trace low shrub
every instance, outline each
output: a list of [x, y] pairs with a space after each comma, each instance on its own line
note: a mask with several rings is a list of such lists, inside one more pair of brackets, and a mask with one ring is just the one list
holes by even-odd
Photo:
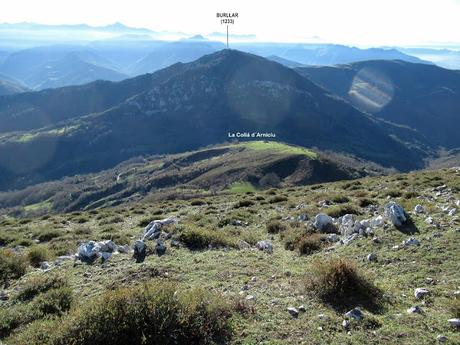
[[275, 203], [284, 202], [288, 200], [288, 198], [284, 196], [277, 196], [279, 195], [275, 196], [269, 199], [269, 203]]
[[35, 297], [40, 294], [48, 291], [52, 289], [57, 289], [62, 288], [67, 286], [67, 280], [63, 276], [55, 274], [42, 276], [44, 275], [33, 276], [24, 282], [21, 288], [14, 298], [20, 301], [26, 301], [31, 300]]
[[27, 267], [27, 263], [25, 258], [9, 250], [0, 250], [0, 282], [5, 284], [11, 279], [16, 279], [22, 276], [26, 273]]
[[62, 235], [62, 232], [55, 230], [48, 230], [50, 229], [41, 231], [36, 234], [36, 238], [41, 242], [47, 242]]
[[301, 255], [309, 255], [321, 249], [323, 242], [322, 240], [323, 236], [317, 233], [308, 233], [303, 229], [289, 229], [281, 235], [286, 250], [297, 251]]
[[336, 195], [329, 199], [333, 202], [336, 203], [346, 203], [350, 201], [350, 200], [347, 196], [341, 195]]
[[204, 205], [207, 203], [203, 200], [199, 199], [195, 199], [191, 201], [190, 205], [193, 206], [199, 206]]
[[72, 302], [72, 293], [71, 289], [67, 287], [62, 287], [64, 288], [53, 289], [39, 296], [31, 302], [26, 304], [16, 304], [9, 308], [5, 308], [0, 315], [0, 339], [10, 335], [12, 331], [19, 327], [43, 318], [48, 315], [60, 315], [69, 310]]
[[227, 236], [221, 231], [216, 230], [212, 230], [205, 228], [199, 228], [191, 227], [186, 229], [179, 233], [179, 240], [186, 245], [190, 249], [198, 250], [207, 249], [209, 246], [216, 247], [234, 246], [234, 242]]
[[234, 206], [234, 208], [236, 208], [249, 207], [254, 205], [254, 202], [251, 200], [241, 200], [237, 202]]
[[266, 229], [268, 233], [274, 234], [282, 232], [286, 230], [286, 225], [285, 225], [279, 221], [274, 219], [271, 219], [266, 225]]
[[105, 344], [119, 345], [130, 344], [161, 344], [165, 345], [174, 344], [204, 344], [225, 343], [229, 341], [233, 332], [230, 320], [232, 315], [232, 308], [221, 296], [217, 296], [201, 290], [192, 290], [180, 291], [172, 284], [159, 283], [140, 287], [120, 289], [108, 292], [71, 311], [68, 315], [58, 320], [48, 320], [27, 329], [12, 340], [12, 344], [47, 345], [62, 345], [66, 344], [81, 345], [92, 344], [96, 345]]
[[384, 194], [385, 197], [389, 197], [388, 196], [392, 198], [400, 197], [402, 194], [403, 193], [399, 190], [393, 189], [391, 190], [385, 191]]
[[326, 212], [329, 216], [336, 218], [343, 216], [347, 214], [355, 214], [357, 215], [361, 213], [357, 208], [351, 205], [341, 205], [339, 206], [334, 206], [329, 208]]
[[72, 302], [72, 288], [65, 286], [63, 287], [56, 288], [48, 291], [39, 295], [33, 302], [33, 306], [38, 309], [41, 314], [46, 315], [55, 314], [60, 315], [70, 309]]
[[34, 267], [39, 267], [40, 263], [48, 260], [51, 258], [51, 254], [47, 247], [46, 247], [42, 245], [37, 245], [30, 247], [27, 253], [27, 258], [30, 264]]
[[368, 206], [377, 204], [377, 202], [375, 200], [367, 198], [362, 198], [358, 199], [358, 205], [363, 208], [367, 207]]
[[352, 262], [341, 258], [333, 258], [326, 261], [314, 261], [306, 277], [306, 289], [314, 294], [324, 303], [330, 305], [334, 308], [341, 311], [349, 309], [360, 305], [374, 312], [378, 311], [382, 305], [382, 294], [381, 290], [374, 286]]
[[298, 249], [300, 255], [310, 255], [320, 250], [322, 246], [323, 242], [323, 240], [322, 242], [323, 236], [319, 234], [310, 234], [312, 235], [307, 235], [303, 236], [298, 240], [296, 244], [296, 248]]

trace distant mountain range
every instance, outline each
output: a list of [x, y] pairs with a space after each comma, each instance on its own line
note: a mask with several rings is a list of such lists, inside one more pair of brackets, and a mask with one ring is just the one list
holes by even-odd
[[[158, 70], [179, 62], [190, 62], [203, 56], [223, 49], [225, 45], [219, 41], [213, 41], [201, 35], [188, 37], [183, 33], [175, 33], [155, 32], [148, 29], [128, 27], [120, 23], [99, 27], [84, 25], [46, 25], [30, 23], [0, 24], [0, 73], [21, 83], [28, 88], [35, 90], [82, 84], [97, 80], [115, 81]], [[299, 67], [305, 65], [333, 65], [373, 59], [391, 60], [396, 59], [405, 61], [430, 63], [415, 56], [393, 48], [377, 48], [363, 49], [341, 45], [327, 44], [262, 43], [254, 42], [243, 43], [232, 42], [232, 48], [266, 57], [290, 67]], [[221, 37], [214, 33], [209, 38]], [[182, 39], [170, 41], [175, 36]]]
[[21, 83], [9, 77], [0, 74], [0, 96], [7, 95], [29, 91], [31, 91]]
[[[0, 189], [21, 187], [42, 181], [109, 168], [124, 160], [138, 155], [182, 152], [230, 140], [229, 133], [246, 132], [274, 133], [277, 140], [304, 146], [346, 153], [389, 167], [406, 170], [423, 167], [425, 159], [436, 149], [421, 133], [397, 123], [392, 123], [359, 110], [346, 100], [327, 92], [321, 87], [291, 69], [261, 57], [233, 50], [222, 50], [189, 63], [179, 63], [153, 73], [115, 83], [100, 81], [85, 85], [0, 97], [0, 179]], [[412, 70], [414, 80], [427, 69], [434, 67], [424, 64], [408, 64], [416, 69]], [[441, 73], [454, 73], [443, 69], [433, 69]]]

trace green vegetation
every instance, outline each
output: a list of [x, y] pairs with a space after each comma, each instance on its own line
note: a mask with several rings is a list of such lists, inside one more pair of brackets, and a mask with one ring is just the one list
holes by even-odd
[[335, 258], [324, 261], [316, 261], [312, 263], [311, 268], [308, 272], [306, 280], [306, 290], [313, 293], [320, 298], [322, 302], [342, 311], [345, 311], [356, 306], [361, 305], [370, 310], [374, 311], [378, 311], [382, 304], [382, 291], [373, 285], [357, 268], [355, 264], [348, 260]]
[[[146, 320], [165, 316], [151, 312], [161, 298], [158, 294], [141, 308], [138, 302], [152, 286], [167, 286], [179, 296], [192, 291], [206, 291], [203, 304], [223, 314], [222, 323], [232, 336], [221, 338], [219, 331], [213, 332], [206, 322], [216, 322], [204, 306], [198, 315], [177, 319], [171, 311], [172, 322], [155, 329], [153, 321], [142, 327], [161, 339], [161, 332], [173, 329], [185, 336], [191, 318], [195, 336], [208, 338], [195, 341], [235, 345], [252, 344], [327, 344], [338, 345], [383, 344], [426, 345], [436, 343], [437, 334], [445, 334], [448, 344], [460, 343], [460, 333], [448, 325], [447, 319], [458, 317], [460, 308], [455, 292], [460, 285], [458, 270], [460, 220], [441, 210], [440, 205], [454, 206], [460, 198], [460, 174], [452, 169], [446, 169], [338, 182], [262, 190], [246, 195], [223, 192], [182, 196], [176, 193], [168, 198], [154, 198], [156, 191], [143, 199], [114, 206], [74, 212], [61, 212], [28, 218], [0, 216], [0, 257], [1, 289], [9, 294], [8, 300], [0, 302], [0, 339], [5, 345], [30, 344], [64, 344], [66, 339], [96, 339], [104, 333], [116, 340], [120, 332], [142, 334], [131, 319]], [[329, 212], [336, 216], [356, 211], [355, 220], [370, 219], [383, 212], [383, 207], [388, 201], [385, 191], [401, 190], [403, 194], [393, 199], [409, 211], [415, 232], [407, 234], [391, 226], [373, 228], [374, 235], [358, 237], [347, 245], [329, 241], [330, 234], [318, 234], [312, 223], [315, 214]], [[155, 254], [156, 240], [147, 241], [147, 257], [142, 264], [136, 263], [131, 254], [115, 254], [104, 264], [99, 260], [89, 265], [71, 259], [54, 266], [53, 256], [75, 254], [80, 241], [112, 239], [118, 244], [133, 244], [150, 221], [171, 216], [179, 218], [178, 224], [162, 228], [167, 253], [160, 257]], [[50, 255], [51, 270], [47, 271], [32, 266], [27, 257], [38, 248]], [[343, 328], [344, 313], [359, 306], [365, 315], [363, 321], [351, 323], [348, 329]], [[416, 287], [427, 287], [431, 293], [423, 302], [413, 297]], [[272, 255], [255, 247], [257, 241], [270, 241], [273, 245]], [[411, 236], [420, 241], [420, 245], [394, 249]], [[433, 199], [433, 188], [443, 185], [453, 190]], [[306, 311], [293, 318], [285, 309], [304, 305]], [[406, 309], [419, 304], [424, 314], [407, 314]], [[423, 204], [426, 214], [413, 214], [415, 204]], [[181, 310], [194, 310], [187, 301], [180, 305]], [[426, 216], [432, 216], [438, 226], [425, 223]], [[318, 203], [323, 200], [331, 200], [332, 206], [321, 207]], [[270, 203], [271, 198], [286, 197], [286, 201]], [[374, 252], [378, 260], [369, 261], [366, 256]], [[137, 315], [126, 321], [121, 315]], [[88, 219], [83, 225], [77, 222], [79, 218]], [[299, 215], [308, 215], [307, 219], [299, 221]], [[152, 317], [145, 319], [144, 311]], [[132, 309], [126, 300], [133, 301]], [[177, 304], [169, 305], [175, 311]], [[115, 322], [105, 318], [113, 316]]]
[[247, 182], [234, 182], [229, 188], [229, 192], [236, 194], [244, 194], [257, 191], [256, 190], [256, 189], [251, 183]]
[[34, 245], [28, 249], [27, 256], [27, 258], [29, 262], [32, 266], [37, 267], [41, 264], [39, 263], [46, 261], [50, 259], [51, 255], [47, 247], [40, 245]]
[[70, 314], [58, 321], [45, 322], [29, 329], [22, 335], [12, 341], [12, 344], [48, 345], [69, 344], [79, 345], [90, 344], [104, 344], [108, 342], [115, 345], [136, 344], [207, 344], [224, 343], [229, 340], [233, 333], [230, 321], [232, 310], [231, 305], [221, 298], [198, 289], [178, 291], [176, 286], [172, 284], [149, 284], [151, 285], [107, 292], [84, 306], [72, 310]]
[[7, 249], [8, 250], [0, 249], [0, 280], [4, 285], [10, 279], [16, 279], [20, 277], [25, 274], [27, 269], [27, 265], [24, 257], [17, 254]]
[[239, 145], [243, 146], [251, 150], [268, 150], [274, 153], [287, 154], [291, 154], [304, 155], [312, 159], [317, 159], [318, 155], [314, 151], [306, 149], [302, 147], [285, 144], [280, 142], [272, 141], [250, 141], [248, 142], [240, 143]]

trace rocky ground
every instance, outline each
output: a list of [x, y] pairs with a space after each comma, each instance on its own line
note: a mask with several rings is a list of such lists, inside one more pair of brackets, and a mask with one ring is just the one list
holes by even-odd
[[300, 187], [218, 195], [198, 199], [145, 202], [89, 211], [46, 215], [38, 219], [18, 219], [4, 216], [0, 223], [1, 267], [2, 288], [1, 293], [0, 337], [5, 344], [20, 344], [43, 332], [52, 332], [46, 325], [71, 319], [86, 304], [119, 287], [133, 287], [157, 281], [171, 283], [174, 288], [185, 290], [198, 288], [214, 294], [231, 305], [229, 320], [232, 336], [210, 341], [237, 344], [400, 344], [460, 344], [460, 275], [459, 271], [460, 201], [460, 168], [386, 176]]

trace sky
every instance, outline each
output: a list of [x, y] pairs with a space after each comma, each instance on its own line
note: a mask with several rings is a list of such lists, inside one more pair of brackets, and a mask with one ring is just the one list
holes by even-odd
[[280, 1], [240, 0], [198, 0], [192, 1], [164, 0], [132, 0], [126, 1], [112, 0], [1, 0], [0, 23], [33, 22], [47, 24], [78, 24], [83, 23], [100, 26], [120, 22], [128, 26], [148, 28], [157, 31], [177, 31], [193, 34], [207, 34], [225, 29], [216, 17], [216, 12], [238, 12], [239, 16], [234, 25], [230, 25], [230, 33], [239, 34], [253, 34], [261, 41], [296, 42], [325, 42], [366, 46], [418, 45], [429, 44], [447, 44], [460, 42], [460, 0], [284, 0]]

